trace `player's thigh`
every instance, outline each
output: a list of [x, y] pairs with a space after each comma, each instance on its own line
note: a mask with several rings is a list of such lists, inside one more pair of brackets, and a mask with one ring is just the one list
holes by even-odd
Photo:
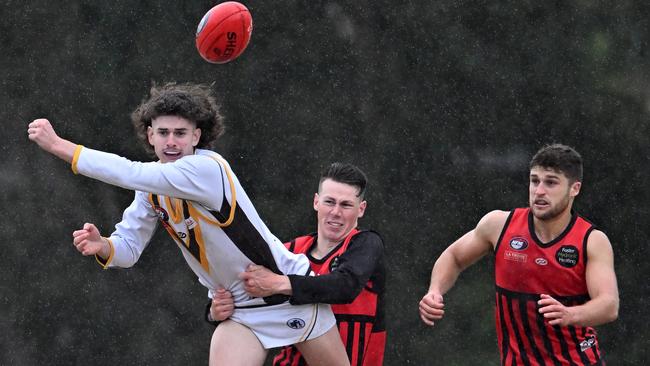
[[233, 366], [244, 366], [263, 365], [266, 358], [267, 352], [252, 331], [247, 327], [231, 320], [227, 320], [218, 325], [213, 334], [210, 347], [210, 355], [209, 366], [220, 366], [224, 365]]
[[319, 337], [296, 344], [296, 346], [302, 354], [307, 362], [311, 366], [349, 366], [350, 364], [344, 347], [341, 340], [341, 337], [336, 326], [333, 326], [331, 329]]

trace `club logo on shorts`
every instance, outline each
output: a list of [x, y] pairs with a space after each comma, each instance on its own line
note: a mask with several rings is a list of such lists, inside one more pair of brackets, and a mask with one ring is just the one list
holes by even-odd
[[520, 237], [516, 237], [511, 239], [509, 243], [510, 247], [516, 250], [524, 250], [528, 247], [528, 243], [526, 239]]
[[296, 329], [301, 329], [305, 327], [305, 321], [299, 318], [292, 318], [287, 321], [286, 324], [289, 328]]
[[579, 251], [575, 246], [571, 245], [566, 245], [559, 248], [556, 253], [556, 259], [558, 263], [564, 267], [569, 268], [574, 267], [578, 264], [579, 258]]

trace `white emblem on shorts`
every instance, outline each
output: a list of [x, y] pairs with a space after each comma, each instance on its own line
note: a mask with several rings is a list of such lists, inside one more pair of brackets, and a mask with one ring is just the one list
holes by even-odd
[[290, 319], [286, 322], [287, 326], [293, 329], [300, 329], [305, 327], [305, 321], [299, 318], [293, 318], [291, 319]]

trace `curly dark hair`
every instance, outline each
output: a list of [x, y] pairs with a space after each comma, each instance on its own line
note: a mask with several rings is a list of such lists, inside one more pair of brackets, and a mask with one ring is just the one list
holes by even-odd
[[149, 97], [144, 99], [130, 116], [138, 137], [144, 145], [147, 152], [153, 155], [155, 150], [148, 144], [147, 129], [151, 126], [152, 120], [160, 116], [172, 115], [184, 118], [195, 123], [197, 128], [201, 129], [200, 139], [196, 147], [212, 149], [218, 137], [222, 135], [225, 129], [223, 118], [219, 111], [220, 107], [215, 98], [209, 85], [185, 83], [185, 84], [167, 83], [161, 86], [153, 85], [150, 90]]
[[535, 167], [549, 168], [562, 173], [567, 177], [570, 183], [573, 183], [577, 181], [582, 181], [583, 177], [583, 161], [581, 155], [573, 148], [566, 145], [556, 143], [542, 147], [533, 157], [530, 162], [529, 167], [531, 169]]

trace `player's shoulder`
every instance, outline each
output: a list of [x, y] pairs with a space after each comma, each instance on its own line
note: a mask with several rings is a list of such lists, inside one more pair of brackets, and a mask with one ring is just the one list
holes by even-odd
[[212, 172], [220, 174], [222, 170], [230, 170], [229, 165], [225, 159], [215, 152], [209, 150], [197, 149], [195, 154], [185, 156], [181, 159], [175, 162], [179, 168], [191, 171], [199, 172], [203, 175]]
[[362, 229], [360, 228], [358, 232], [354, 235], [353, 239], [358, 238], [363, 238], [367, 240], [372, 240], [376, 241], [383, 242], [383, 240], [381, 236], [377, 231], [370, 229]]
[[480, 237], [485, 238], [489, 241], [496, 242], [496, 239], [503, 229], [512, 211], [494, 210], [484, 215], [479, 221], [474, 231]]
[[492, 210], [483, 216], [479, 222], [479, 225], [483, 225], [489, 227], [497, 227], [501, 228], [505, 223], [513, 211], [496, 210]]
[[214, 151], [202, 149], [196, 149], [195, 153], [191, 155], [187, 155], [183, 157], [184, 158], [178, 161], [184, 161], [189, 163], [208, 164], [228, 164], [223, 157]]
[[611, 243], [607, 235], [602, 231], [597, 229], [593, 229], [589, 234], [588, 241], [588, 248], [594, 248], [611, 247]]
[[379, 233], [373, 230], [361, 229], [354, 235], [351, 239], [350, 245], [359, 244], [366, 246], [374, 246], [380, 249], [384, 247], [383, 239]]

